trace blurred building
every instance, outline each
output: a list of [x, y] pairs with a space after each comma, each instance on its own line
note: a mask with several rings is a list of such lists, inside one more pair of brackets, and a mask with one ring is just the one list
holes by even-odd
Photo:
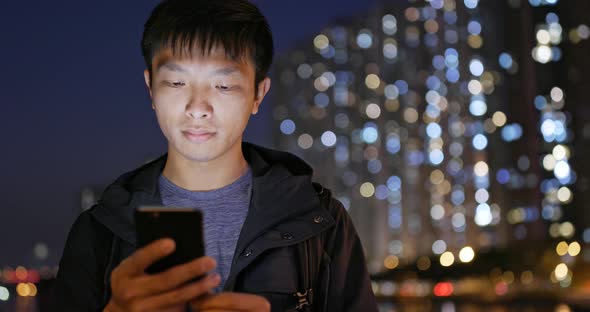
[[[530, 6], [520, 8], [530, 11], [528, 19], [534, 26], [529, 37], [532, 45], [529, 59], [533, 63], [528, 74], [537, 77], [533, 92], [533, 106], [537, 112], [532, 114], [537, 120], [537, 129], [540, 143], [538, 164], [544, 172], [540, 190], [543, 195], [542, 202], [543, 211], [549, 222], [549, 235], [558, 240], [583, 240], [586, 244], [590, 242], [590, 216], [587, 212], [589, 207], [590, 198], [588, 192], [590, 171], [586, 159], [590, 154], [588, 142], [590, 138], [590, 107], [587, 103], [590, 84], [590, 60], [587, 55], [590, 51], [590, 30], [586, 13], [590, 8], [590, 1], [556, 1], [555, 5], [547, 5], [546, 1], [532, 1]], [[585, 258], [590, 261], [590, 253], [586, 250]]]
[[[452, 263], [459, 260], [462, 250], [486, 251], [490, 248], [544, 248], [548, 236], [558, 239], [573, 239], [575, 228], [565, 210], [572, 204], [576, 173], [568, 161], [571, 155], [573, 138], [571, 114], [566, 110], [563, 87], [539, 75], [549, 67], [562, 68], [567, 31], [552, 10], [558, 1], [523, 1], [431, 0], [427, 1], [395, 1], [367, 15], [336, 22], [280, 58], [275, 67], [278, 82], [273, 115], [281, 135], [276, 138], [277, 146], [302, 156], [314, 166], [317, 180], [329, 186], [352, 215], [364, 244], [374, 272], [412, 262], [422, 255], [441, 255], [441, 261]], [[577, 38], [588, 37], [586, 28], [574, 24]]]

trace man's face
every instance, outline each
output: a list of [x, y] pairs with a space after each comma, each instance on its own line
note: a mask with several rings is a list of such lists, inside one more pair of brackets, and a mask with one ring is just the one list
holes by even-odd
[[227, 59], [222, 51], [218, 49], [206, 56], [195, 56], [183, 58], [175, 57], [168, 51], [164, 51], [153, 58], [152, 65], [151, 87], [149, 73], [145, 70], [145, 76], [159, 125], [169, 144], [169, 153], [174, 153], [190, 161], [206, 162], [216, 159], [237, 148], [241, 148], [242, 136], [250, 116], [257, 113], [261, 102], [270, 87], [270, 80], [267, 78], [258, 85], [258, 92], [255, 91], [255, 75], [254, 66], [249, 62], [237, 63]]

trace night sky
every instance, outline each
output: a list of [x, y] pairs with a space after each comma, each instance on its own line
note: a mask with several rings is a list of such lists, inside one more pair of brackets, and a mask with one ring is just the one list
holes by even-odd
[[[0, 73], [1, 136], [2, 140], [0, 219], [0, 265], [57, 265], [69, 227], [80, 210], [80, 190], [86, 186], [102, 188], [121, 174], [166, 151], [166, 143], [157, 125], [143, 80], [144, 65], [139, 45], [144, 22], [158, 0], [129, 1], [83, 1], [65, 0], [61, 1], [12, 1], [3, 3], [0, 12], [0, 58], [2, 66]], [[362, 14], [378, 4], [379, 0], [303, 0], [291, 1], [257, 0], [257, 4], [268, 19], [272, 29], [278, 55], [304, 40], [309, 40], [326, 25], [338, 18]], [[252, 119], [245, 140], [272, 147], [270, 110], [273, 105], [272, 87], [271, 94], [263, 103], [262, 112]], [[33, 248], [38, 241], [49, 245], [49, 257], [44, 263], [34, 259]]]

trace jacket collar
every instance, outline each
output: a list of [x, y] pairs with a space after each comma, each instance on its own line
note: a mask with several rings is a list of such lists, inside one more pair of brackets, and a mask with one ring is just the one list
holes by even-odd
[[[282, 224], [294, 219], [298, 216], [307, 215], [315, 211], [323, 215], [328, 220], [332, 218], [320, 208], [318, 197], [311, 183], [312, 168], [303, 161], [290, 153], [271, 150], [247, 143], [243, 143], [242, 148], [244, 155], [252, 170], [253, 177], [252, 186], [252, 201], [235, 252], [239, 252], [253, 240], [275, 226]], [[136, 238], [133, 214], [136, 207], [143, 205], [162, 205], [158, 187], [158, 180], [166, 162], [167, 154], [156, 160], [122, 176], [106, 189], [99, 203], [90, 212], [95, 218], [123, 240], [135, 246]], [[288, 230], [296, 232], [298, 228], [294, 226]]]

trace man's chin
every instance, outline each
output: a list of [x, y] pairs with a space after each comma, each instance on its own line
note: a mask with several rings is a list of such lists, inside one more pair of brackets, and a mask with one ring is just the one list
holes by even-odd
[[220, 157], [229, 152], [230, 148], [228, 148], [218, 143], [222, 143], [214, 140], [209, 142], [201, 143], [197, 144], [184, 141], [181, 141], [181, 144], [175, 145], [174, 151], [185, 159], [189, 161], [195, 162], [199, 162], [203, 163], [212, 161]]
[[170, 151], [187, 160], [193, 162], [208, 162], [216, 158], [215, 148], [209, 144], [199, 144], [199, 146], [195, 146], [192, 144], [184, 145], [173, 147]]
[[187, 160], [195, 162], [201, 162], [203, 163], [208, 162], [216, 158], [215, 156], [210, 153], [206, 152], [196, 152], [198, 153], [192, 152], [190, 152], [183, 155]]

